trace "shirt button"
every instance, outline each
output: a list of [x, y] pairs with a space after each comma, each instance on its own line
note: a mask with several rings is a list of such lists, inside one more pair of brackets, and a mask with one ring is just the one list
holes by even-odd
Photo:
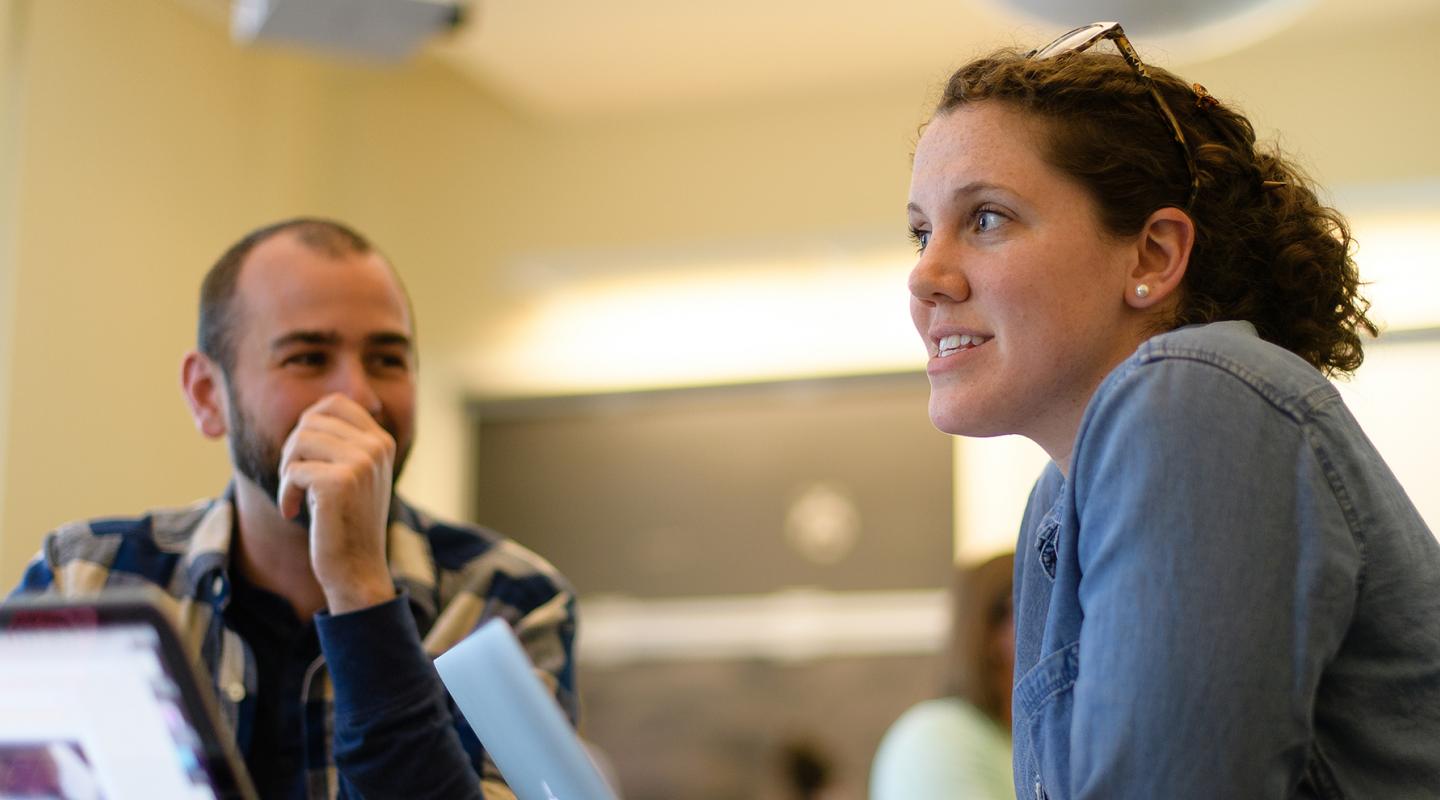
[[240, 682], [231, 682], [225, 688], [225, 695], [230, 702], [238, 704], [245, 699], [246, 695], [245, 687]]

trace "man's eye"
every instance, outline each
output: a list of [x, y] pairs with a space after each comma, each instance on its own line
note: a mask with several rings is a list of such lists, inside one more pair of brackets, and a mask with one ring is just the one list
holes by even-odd
[[326, 355], [321, 352], [302, 352], [287, 357], [282, 363], [288, 366], [290, 365], [302, 367], [320, 367], [325, 365], [326, 361]]
[[924, 231], [914, 228], [910, 228], [909, 237], [916, 247], [918, 252], [923, 253], [927, 246], [930, 235], [930, 231]]
[[375, 354], [370, 357], [370, 362], [373, 368], [389, 370], [402, 369], [408, 369], [409, 363], [408, 359], [405, 355], [391, 354]]

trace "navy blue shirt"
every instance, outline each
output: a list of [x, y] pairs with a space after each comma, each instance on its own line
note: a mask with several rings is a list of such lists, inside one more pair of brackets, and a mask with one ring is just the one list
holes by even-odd
[[226, 625], [249, 643], [255, 662], [257, 680], [255, 710], [244, 758], [257, 791], [268, 800], [284, 798], [302, 799], [306, 797], [303, 698], [304, 678], [322, 657], [313, 621], [301, 622], [285, 599], [250, 583], [239, 570], [234, 570], [231, 581], [232, 595], [224, 613]]

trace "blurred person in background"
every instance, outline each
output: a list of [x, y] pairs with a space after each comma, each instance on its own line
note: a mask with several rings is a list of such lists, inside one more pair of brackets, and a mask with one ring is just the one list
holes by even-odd
[[834, 756], [817, 738], [810, 736], [791, 737], [780, 744], [778, 759], [785, 800], [839, 800], [840, 795], [836, 794], [837, 772]]
[[1009, 800], [1015, 796], [1011, 773], [1011, 693], [1015, 644], [1012, 608], [1014, 554], [1003, 554], [976, 565], [957, 568], [952, 590], [951, 635], [945, 652], [943, 696], [920, 703], [906, 711], [887, 731], [876, 753], [870, 776], [871, 800], [899, 800], [911, 798], [953, 798], [957, 800]]

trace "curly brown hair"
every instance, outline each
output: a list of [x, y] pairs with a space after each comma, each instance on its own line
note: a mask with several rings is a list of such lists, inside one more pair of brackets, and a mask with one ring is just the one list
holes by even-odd
[[1313, 182], [1274, 146], [1259, 146], [1249, 119], [1163, 69], [1149, 67], [1150, 77], [1181, 125], [1196, 162], [1199, 193], [1189, 208], [1190, 177], [1171, 131], [1144, 82], [1120, 56], [1088, 51], [1035, 60], [1008, 48], [967, 63], [950, 77], [934, 114], [939, 117], [971, 103], [994, 99], [1038, 117], [1046, 124], [1049, 163], [1081, 184], [1097, 202], [1102, 223], [1114, 236], [1136, 235], [1152, 212], [1167, 205], [1185, 210], [1195, 223], [1196, 235], [1177, 309], [1162, 328], [1222, 320], [1249, 320], [1261, 337], [1296, 354], [1328, 375], [1347, 375], [1359, 367], [1364, 356], [1359, 332], [1378, 335], [1362, 295], [1347, 221], [1317, 198]]

